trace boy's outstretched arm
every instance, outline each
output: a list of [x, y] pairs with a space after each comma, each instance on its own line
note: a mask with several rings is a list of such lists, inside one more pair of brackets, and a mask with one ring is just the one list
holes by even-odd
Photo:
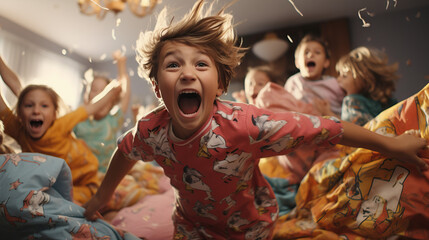
[[84, 214], [85, 218], [92, 221], [97, 219], [97, 211], [101, 208], [106, 205], [111, 198], [116, 188], [125, 175], [129, 172], [136, 162], [135, 160], [132, 160], [125, 156], [119, 151], [116, 149], [113, 155], [106, 174], [102, 182], [100, 187], [97, 191], [95, 195], [86, 203], [84, 205], [85, 210]]
[[405, 162], [409, 162], [415, 164], [420, 168], [424, 170], [428, 170], [428, 163], [419, 157], [419, 153], [427, 147], [427, 140], [410, 134], [404, 134], [394, 137], [389, 137], [378, 134], [352, 123], [345, 121], [341, 121], [344, 129], [344, 134], [340, 144], [349, 146], [369, 149], [380, 153], [385, 156], [397, 159]]

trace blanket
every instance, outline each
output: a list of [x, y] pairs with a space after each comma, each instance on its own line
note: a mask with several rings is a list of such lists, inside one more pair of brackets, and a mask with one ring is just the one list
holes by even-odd
[[[387, 158], [376, 152], [360, 148], [355, 149], [338, 146], [343, 157], [328, 159], [315, 164], [301, 182], [295, 199], [297, 207], [293, 211], [280, 217], [275, 230], [275, 239], [386, 239], [394, 237], [408, 239], [429, 239], [429, 171], [420, 172], [414, 165], [392, 158]], [[393, 136], [403, 134], [406, 130], [417, 129], [425, 139], [429, 139], [429, 83], [420, 92], [384, 111], [364, 126], [368, 129], [380, 134]], [[425, 150], [421, 156], [427, 163], [429, 158], [429, 151]]]
[[63, 159], [36, 153], [20, 153], [18, 154], [6, 154], [0, 155], [0, 226], [1, 238], [8, 239], [130, 239], [134, 240], [138, 238], [132, 234], [116, 228], [102, 220], [91, 222], [86, 220], [83, 215], [85, 209], [72, 202], [72, 181], [70, 169]]

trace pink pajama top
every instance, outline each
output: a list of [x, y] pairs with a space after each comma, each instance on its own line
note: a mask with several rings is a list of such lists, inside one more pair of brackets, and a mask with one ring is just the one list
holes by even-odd
[[346, 93], [342, 90], [337, 81], [335, 77], [324, 75], [322, 79], [316, 80], [308, 80], [301, 76], [301, 73], [297, 73], [289, 78], [286, 82], [284, 88], [289, 92], [298, 100], [303, 101], [307, 103], [313, 104], [315, 99], [322, 99], [327, 101], [330, 103], [331, 109], [337, 116], [341, 116], [341, 111], [342, 101]]
[[170, 123], [170, 116], [166, 109], [162, 108], [157, 109], [142, 118], [133, 129], [123, 135], [119, 141], [118, 150], [133, 159], [147, 161], [155, 160], [164, 170], [176, 192], [176, 204], [173, 217], [175, 224], [175, 238], [185, 239], [270, 239], [278, 213], [277, 201], [271, 188], [258, 168], [259, 158], [286, 154], [294, 150], [298, 145], [311, 142], [324, 145], [335, 145], [342, 137], [342, 127], [338, 120], [289, 112], [275, 113], [246, 104], [216, 100], [214, 106], [212, 115], [202, 127], [188, 139], [181, 140], [174, 136]]

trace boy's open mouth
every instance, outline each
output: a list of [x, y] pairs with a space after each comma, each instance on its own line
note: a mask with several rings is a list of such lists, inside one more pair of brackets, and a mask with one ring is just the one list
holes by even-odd
[[200, 106], [201, 102], [201, 97], [197, 92], [193, 91], [187, 91], [179, 94], [178, 99], [178, 104], [181, 111], [185, 114], [192, 114], [197, 112]]
[[316, 62], [310, 61], [307, 63], [307, 67], [315, 67], [316, 64], [314, 63]]
[[42, 126], [43, 125], [43, 121], [41, 120], [30, 120], [30, 126], [33, 128], [38, 128]]

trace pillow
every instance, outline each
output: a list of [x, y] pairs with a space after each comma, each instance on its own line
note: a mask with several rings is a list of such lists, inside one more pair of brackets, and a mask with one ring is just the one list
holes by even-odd
[[99, 220], [92, 222], [86, 220], [83, 215], [85, 209], [72, 202], [72, 183], [71, 172], [66, 162], [62, 159], [38, 153], [20, 153], [18, 154], [6, 154], [0, 155], [0, 232], [9, 239], [67, 239], [78, 238], [82, 239], [89, 238], [132, 239], [140, 239], [129, 233], [117, 230], [103, 220]]

